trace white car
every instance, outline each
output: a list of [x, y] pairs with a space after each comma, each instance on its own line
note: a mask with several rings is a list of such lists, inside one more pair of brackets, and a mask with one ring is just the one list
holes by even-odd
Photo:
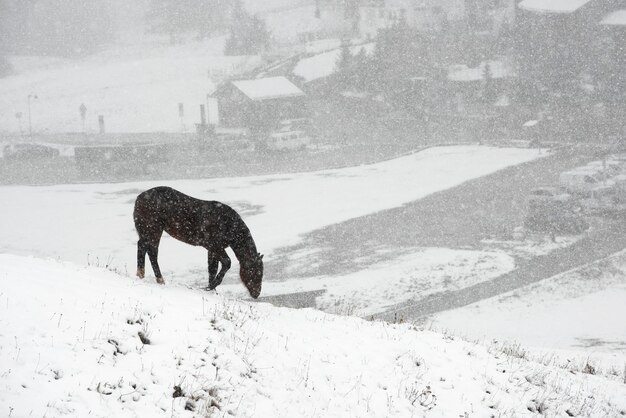
[[608, 178], [621, 174], [623, 174], [624, 168], [624, 163], [616, 160], [606, 160], [604, 161], [593, 161], [581, 168], [584, 169], [589, 168], [589, 169], [598, 171], [599, 173], [603, 174]]
[[583, 194], [589, 194], [597, 190], [607, 188], [614, 186], [614, 182], [608, 178], [605, 174], [594, 167], [583, 167], [564, 172], [559, 175], [559, 180], [560, 186], [570, 193]]
[[280, 151], [300, 149], [305, 149], [310, 143], [311, 139], [303, 130], [286, 130], [272, 133], [267, 140], [267, 150]]
[[534, 203], [556, 202], [557, 203], [567, 203], [571, 202], [573, 198], [571, 194], [568, 193], [562, 189], [556, 187], [548, 186], [543, 186], [535, 188], [529, 193], [528, 198], [529, 202]]

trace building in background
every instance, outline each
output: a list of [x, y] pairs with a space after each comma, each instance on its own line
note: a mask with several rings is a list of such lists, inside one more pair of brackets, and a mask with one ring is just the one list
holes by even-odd
[[240, 128], [248, 130], [254, 136], [263, 136], [276, 129], [285, 121], [303, 118], [306, 116], [306, 100], [305, 93], [297, 86], [285, 77], [279, 76], [258, 79], [231, 81], [218, 88], [212, 95], [217, 103], [220, 124], [221, 128]]

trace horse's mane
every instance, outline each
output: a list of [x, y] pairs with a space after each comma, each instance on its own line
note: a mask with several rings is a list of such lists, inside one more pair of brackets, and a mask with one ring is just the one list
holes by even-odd
[[248, 227], [238, 213], [233, 210], [235, 217], [233, 220], [233, 241], [230, 246], [240, 262], [240, 263], [244, 263], [255, 258], [258, 254], [256, 244]]

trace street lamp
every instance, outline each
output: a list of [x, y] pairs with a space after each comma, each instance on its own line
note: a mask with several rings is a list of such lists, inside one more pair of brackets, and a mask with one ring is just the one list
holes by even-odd
[[15, 114], [16, 120], [17, 118], [20, 134], [21, 137], [23, 135], [22, 124], [22, 112], [18, 112]]
[[29, 133], [30, 139], [32, 142], [32, 130], [31, 111], [31, 99], [37, 99], [38, 97], [35, 93], [31, 93], [27, 96], [28, 102], [28, 115], [29, 129]]

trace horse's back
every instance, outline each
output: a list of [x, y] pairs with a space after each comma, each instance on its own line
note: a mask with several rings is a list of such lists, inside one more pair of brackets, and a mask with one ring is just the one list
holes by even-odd
[[207, 240], [210, 236], [218, 245], [224, 245], [226, 236], [231, 232], [233, 226], [242, 222], [236, 211], [227, 205], [216, 201], [206, 201], [194, 198], [169, 187], [160, 186], [148, 190], [139, 194], [135, 202], [134, 217], [136, 229], [140, 235], [145, 231], [149, 233], [156, 230], [160, 233], [164, 231], [178, 240], [194, 245], [204, 245], [208, 244]]
[[168, 222], [173, 219], [175, 212], [183, 208], [183, 201], [190, 197], [169, 187], [160, 186], [145, 191], [139, 194], [135, 201], [133, 216], [136, 226], [145, 225], [159, 225], [162, 230]]

